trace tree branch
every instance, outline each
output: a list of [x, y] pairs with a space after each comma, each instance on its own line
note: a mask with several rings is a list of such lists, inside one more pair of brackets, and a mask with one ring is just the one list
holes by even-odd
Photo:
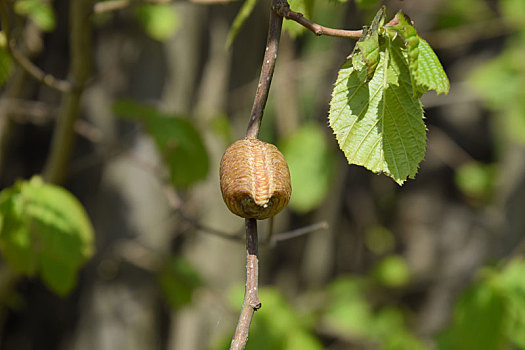
[[91, 16], [93, 12], [94, 0], [72, 0], [70, 3], [70, 41], [71, 63], [68, 79], [72, 82], [73, 88], [63, 96], [51, 146], [50, 154], [46, 163], [43, 175], [46, 181], [54, 183], [62, 183], [65, 177], [67, 168], [73, 147], [75, 134], [74, 131], [74, 126], [79, 114], [81, 96], [91, 72], [92, 51], [91, 32]]
[[246, 275], [245, 294], [238, 323], [231, 343], [230, 350], [235, 350], [244, 349], [247, 343], [250, 325], [254, 312], [261, 308], [261, 303], [258, 297], [258, 260], [257, 253], [258, 249], [257, 224], [256, 219], [246, 219]]
[[277, 13], [282, 5], [282, 0], [273, 0], [272, 5], [272, 10], [270, 14], [270, 22], [265, 53], [258, 85], [255, 96], [246, 134], [246, 138], [257, 138], [259, 133], [261, 123], [265, 106], [266, 104], [275, 66], [281, 33], [282, 27], [282, 17]]
[[287, 19], [292, 20], [298, 23], [314, 33], [315, 35], [319, 36], [323, 35], [339, 37], [355, 39], [359, 39], [362, 35], [363, 30], [346, 30], [329, 28], [310, 21], [301, 13], [290, 10], [290, 9], [287, 3], [285, 5], [281, 6], [277, 12], [279, 15]]

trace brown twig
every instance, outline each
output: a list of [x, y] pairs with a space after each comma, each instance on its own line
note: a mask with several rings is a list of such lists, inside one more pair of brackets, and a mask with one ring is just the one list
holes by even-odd
[[363, 31], [361, 30], [346, 30], [329, 28], [310, 21], [300, 13], [291, 10], [286, 2], [286, 5], [279, 7], [278, 14], [287, 19], [292, 20], [298, 23], [314, 33], [315, 35], [319, 36], [323, 35], [339, 37], [355, 39], [359, 39], [362, 35]]
[[266, 48], [258, 86], [256, 92], [246, 134], [246, 138], [257, 138], [259, 133], [261, 123], [264, 110], [266, 104], [271, 83], [275, 66], [282, 27], [282, 18], [277, 12], [282, 5], [282, 1], [278, 0], [273, 0], [272, 6], [272, 10], [270, 14], [270, 22]]
[[244, 349], [247, 343], [249, 330], [251, 322], [254, 312], [261, 307], [261, 303], [258, 297], [258, 259], [257, 252], [258, 248], [257, 235], [257, 224], [256, 219], [246, 219], [246, 275], [245, 294], [238, 323], [231, 343], [230, 350]]
[[305, 235], [315, 231], [320, 230], [328, 229], [329, 226], [327, 222], [323, 221], [307, 226], [303, 227], [293, 230], [285, 232], [272, 236], [269, 242], [270, 246], [274, 247], [276, 243]]
[[6, 50], [13, 60], [32, 77], [44, 85], [61, 92], [67, 92], [71, 90], [71, 83], [68, 81], [59, 79], [50, 74], [46, 73], [29, 60], [16, 46], [14, 41], [11, 37], [11, 33], [9, 25], [9, 18], [7, 5], [4, 1], [0, 6], [0, 16], [2, 24], [2, 28], [6, 36], [7, 45], [6, 46]]
[[63, 93], [68, 92], [72, 90], [72, 85], [69, 81], [65, 80], [59, 79], [50, 74], [45, 72], [38, 67], [29, 60], [21, 51], [17, 49], [13, 41], [9, 41], [7, 46], [7, 50], [10, 55], [17, 64], [26, 71], [29, 75], [42, 84], [53, 89]]

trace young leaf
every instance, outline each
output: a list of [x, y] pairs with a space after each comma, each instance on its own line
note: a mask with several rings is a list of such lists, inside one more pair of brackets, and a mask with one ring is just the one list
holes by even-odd
[[78, 270], [93, 253], [93, 228], [82, 206], [74, 196], [63, 188], [43, 183], [40, 178], [35, 177], [29, 181], [22, 181], [0, 192], [0, 250], [11, 268], [20, 273], [31, 276], [38, 272], [48, 287], [60, 295], [64, 295], [70, 292], [76, 283], [76, 275]]
[[371, 79], [377, 66], [379, 58], [379, 27], [383, 24], [385, 16], [385, 7], [379, 10], [371, 24], [370, 28], [365, 27], [363, 35], [355, 45], [352, 55], [352, 62], [355, 68], [359, 70], [364, 66], [366, 66], [367, 80]]
[[443, 93], [448, 93], [449, 89], [449, 82], [447, 77], [439, 60], [434, 52], [427, 42], [419, 36], [407, 17], [401, 11], [396, 14], [399, 23], [393, 26], [385, 26], [386, 30], [391, 32], [394, 31], [401, 36], [405, 43], [406, 48], [410, 74], [413, 89], [415, 96], [419, 97], [423, 94], [430, 90], [435, 90], [438, 94]]
[[422, 106], [418, 99], [414, 97], [406, 60], [399, 42], [379, 38], [379, 60], [376, 69], [370, 81], [362, 78], [367, 75], [365, 71], [354, 68], [351, 58], [347, 60], [339, 72], [330, 103], [329, 121], [338, 141], [350, 164], [361, 165], [374, 172], [383, 172], [401, 184], [409, 177], [413, 178], [417, 171], [419, 162], [425, 157], [426, 137]]
[[236, 16], [228, 34], [227, 42], [226, 47], [230, 47], [232, 44], [241, 28], [251, 14], [258, 0], [245, 0], [241, 8]]
[[154, 107], [143, 105], [133, 101], [119, 101], [114, 106], [114, 110], [116, 114], [127, 119], [137, 120], [143, 122], [148, 132], [154, 139], [158, 148], [170, 170], [171, 178], [173, 184], [178, 187], [186, 187], [201, 179], [205, 178], [208, 172], [208, 155], [205, 147], [200, 135], [191, 122], [187, 120], [176, 116], [164, 114], [159, 111]]

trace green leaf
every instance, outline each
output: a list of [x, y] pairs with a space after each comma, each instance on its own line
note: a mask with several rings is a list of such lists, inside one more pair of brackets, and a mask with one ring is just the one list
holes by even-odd
[[361, 70], [363, 66], [366, 66], [367, 78], [366, 80], [370, 80], [376, 70], [379, 59], [379, 27], [383, 24], [385, 16], [385, 9], [383, 6], [377, 13], [369, 29], [366, 26], [363, 31], [363, 35], [355, 45], [352, 55], [352, 63], [355, 69]]
[[394, 31], [401, 36], [405, 43], [407, 51], [407, 55], [414, 94], [418, 97], [430, 90], [435, 90], [438, 94], [443, 93], [447, 94], [449, 90], [449, 81], [437, 56], [427, 42], [419, 36], [407, 17], [400, 11], [396, 16], [399, 22], [397, 25], [385, 27], [388, 31]]
[[146, 4], [137, 6], [135, 14], [148, 35], [152, 38], [159, 41], [163, 41], [168, 39], [175, 34], [179, 26], [179, 20], [177, 14], [174, 9], [170, 4]]
[[452, 324], [438, 339], [438, 349], [456, 349], [467, 350], [490, 349], [505, 349], [505, 334], [504, 330], [506, 318], [506, 300], [504, 296], [489, 285], [481, 281], [471, 286], [459, 299], [454, 309]]
[[158, 275], [158, 281], [164, 296], [172, 308], [177, 309], [182, 307], [191, 303], [194, 290], [203, 285], [201, 278], [194, 267], [181, 257], [174, 256], [169, 259], [165, 265], [160, 271]]
[[289, 205], [296, 211], [302, 213], [308, 212], [320, 205], [325, 198], [332, 183], [334, 174], [335, 162], [334, 156], [329, 147], [324, 134], [320, 127], [314, 124], [306, 124], [285, 140], [280, 148], [288, 163], [291, 177], [293, 192]]
[[115, 114], [127, 119], [141, 121], [145, 126], [148, 132], [154, 139], [159, 150], [170, 170], [171, 180], [175, 187], [187, 187], [197, 181], [205, 178], [208, 172], [208, 154], [200, 135], [191, 122], [183, 118], [162, 113], [155, 108], [150, 106], [140, 104], [130, 100], [123, 100], [115, 103], [114, 108]]
[[17, 14], [29, 17], [34, 24], [38, 27], [44, 31], [50, 32], [54, 30], [56, 23], [54, 11], [50, 4], [46, 1], [40, 0], [17, 0], [14, 4], [14, 9]]
[[256, 5], [258, 0], [245, 0], [241, 8], [236, 16], [228, 34], [226, 46], [230, 48], [232, 44], [243, 25], [251, 14]]
[[43, 183], [40, 178], [35, 177], [29, 181], [22, 181], [0, 192], [0, 249], [5, 259], [14, 270], [30, 276], [39, 273], [48, 287], [61, 295], [65, 295], [71, 291], [75, 284], [77, 271], [93, 253], [93, 228], [82, 206], [74, 196], [63, 188]]
[[394, 179], [398, 184], [402, 184], [408, 177], [413, 178], [424, 155], [426, 146], [426, 134], [421, 103], [414, 96], [406, 60], [399, 41], [392, 42], [380, 37], [379, 58], [376, 70], [370, 80], [366, 79], [366, 69], [359, 70], [353, 67], [352, 58], [348, 59], [339, 72], [330, 103], [329, 123], [335, 134], [339, 144], [350, 164], [361, 165], [374, 172], [383, 172]]

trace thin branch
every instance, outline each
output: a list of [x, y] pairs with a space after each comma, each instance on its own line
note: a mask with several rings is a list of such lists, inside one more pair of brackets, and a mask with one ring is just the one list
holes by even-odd
[[238, 323], [231, 343], [230, 350], [244, 349], [247, 343], [249, 330], [251, 322], [254, 312], [261, 307], [261, 303], [258, 297], [258, 261], [257, 252], [258, 248], [257, 235], [257, 224], [256, 219], [246, 219], [246, 275], [245, 294]]
[[277, 243], [282, 241], [291, 239], [299, 237], [310, 233], [315, 231], [320, 230], [328, 229], [329, 226], [327, 222], [323, 221], [307, 226], [303, 227], [293, 230], [281, 233], [273, 236], [270, 241], [270, 245], [273, 246]]
[[50, 74], [46, 73], [29, 60], [16, 46], [14, 41], [11, 37], [11, 33], [9, 25], [9, 18], [7, 5], [4, 1], [0, 8], [0, 17], [2, 24], [2, 28], [6, 36], [7, 45], [6, 46], [6, 50], [13, 60], [32, 77], [44, 85], [61, 92], [67, 92], [71, 90], [71, 83], [68, 81], [59, 79]]
[[17, 49], [13, 41], [9, 41], [7, 46], [7, 50], [10, 55], [17, 64], [23, 69], [32, 77], [36, 80], [44, 85], [60, 92], [64, 93], [68, 92], [72, 90], [72, 85], [69, 81], [65, 80], [59, 79], [50, 74], [45, 72], [38, 67], [25, 56], [21, 51]]
[[346, 30], [329, 28], [310, 21], [301, 13], [290, 10], [288, 4], [284, 5], [279, 8], [278, 14], [287, 19], [292, 20], [298, 23], [314, 33], [315, 35], [319, 36], [323, 35], [355, 39], [359, 39], [362, 35], [363, 31], [361, 30]]
[[262, 66], [261, 72], [252, 110], [250, 117], [246, 134], [246, 138], [257, 138], [259, 133], [261, 123], [265, 106], [267, 101], [269, 91], [274, 71], [282, 28], [282, 17], [278, 15], [277, 11], [282, 6], [282, 2], [279, 0], [273, 0], [272, 6], [272, 10], [270, 14], [270, 22], [266, 48]]
[[46, 163], [43, 175], [45, 180], [54, 183], [60, 183], [64, 180], [74, 143], [75, 134], [74, 127], [80, 111], [80, 102], [83, 91], [91, 73], [92, 55], [92, 38], [91, 17], [93, 10], [94, 0], [74, 0], [70, 2], [70, 41], [71, 63], [69, 71], [68, 79], [73, 82], [74, 88], [63, 96], [57, 122], [54, 133], [49, 157]]

